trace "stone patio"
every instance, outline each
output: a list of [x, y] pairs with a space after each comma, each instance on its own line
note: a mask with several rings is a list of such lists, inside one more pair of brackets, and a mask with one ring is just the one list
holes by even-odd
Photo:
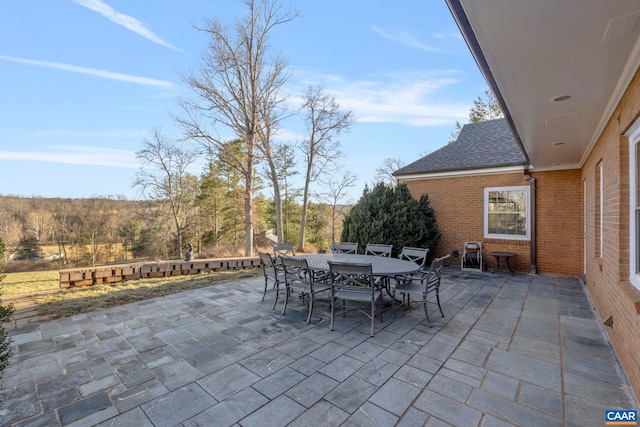
[[605, 409], [639, 409], [638, 403], [580, 280], [572, 278], [463, 272], [453, 267], [444, 271], [441, 293], [445, 319], [434, 312], [429, 326], [421, 308], [401, 309], [394, 318], [386, 311], [383, 323], [376, 322], [376, 337], [368, 337], [369, 321], [358, 311], [336, 317], [336, 330], [330, 332], [324, 306], [308, 326], [304, 305], [294, 299], [283, 318], [280, 305], [272, 312], [273, 292], [261, 303], [263, 277], [225, 284], [11, 330], [16, 352], [0, 386], [0, 425], [5, 426], [268, 426], [421, 426], [510, 426], [603, 426]]

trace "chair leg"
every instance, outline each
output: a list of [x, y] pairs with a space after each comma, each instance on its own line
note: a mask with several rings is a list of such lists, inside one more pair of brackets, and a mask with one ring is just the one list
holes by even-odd
[[396, 307], [395, 292], [396, 291], [395, 286], [392, 291], [392, 315], [394, 319], [395, 317], [395, 311]]
[[277, 281], [274, 285], [275, 289], [275, 294], [274, 303], [272, 309], [272, 310], [275, 309], [276, 305], [279, 295], [279, 284]]
[[332, 296], [331, 301], [331, 315], [330, 330], [333, 331], [334, 329], [334, 316], [335, 304], [335, 300]]
[[439, 292], [439, 288], [436, 292], [437, 303], [442, 316], [443, 317], [445, 317], [442, 309], [440, 303]]
[[371, 302], [371, 331], [370, 336], [373, 337], [374, 335], [374, 331], [375, 313], [375, 302], [373, 299]]
[[265, 283], [263, 296], [261, 301], [264, 301], [267, 291], [268, 287], [268, 281], [266, 277], [265, 278]]
[[426, 292], [423, 297], [423, 305], [425, 314], [428, 322], [430, 323], [430, 320], [428, 312], [427, 301], [427, 297]]
[[290, 293], [290, 289], [287, 287], [285, 291], [285, 301], [284, 301], [282, 314], [284, 317], [286, 310]]
[[309, 325], [312, 314], [313, 308], [313, 293], [310, 293], [308, 298], [309, 314], [308, 312], [307, 325], [308, 323]]

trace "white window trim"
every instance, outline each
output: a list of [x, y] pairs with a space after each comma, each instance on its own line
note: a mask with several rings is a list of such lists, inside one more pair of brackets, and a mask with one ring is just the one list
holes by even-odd
[[599, 194], [596, 196], [599, 197], [599, 225], [598, 223], [599, 231], [599, 257], [603, 259], [604, 247], [604, 188], [604, 178], [603, 161], [601, 160], [597, 165], [598, 170], [599, 174]]
[[[506, 186], [504, 187], [485, 187], [484, 192], [484, 237], [490, 239], [521, 240], [530, 240], [531, 220], [531, 207], [530, 190], [529, 186]], [[488, 220], [489, 214], [488, 210], [489, 192], [492, 191], [525, 191], [526, 197], [526, 235], [524, 236], [507, 235], [499, 234], [489, 234], [488, 229]]]
[[636, 288], [640, 289], [640, 273], [636, 273], [637, 267], [637, 235], [635, 215], [636, 205], [636, 182], [637, 178], [636, 173], [636, 161], [639, 154], [636, 149], [636, 144], [640, 142], [640, 120], [637, 120], [626, 134], [629, 144], [629, 199], [629, 260], [630, 269], [629, 274], [629, 280]]

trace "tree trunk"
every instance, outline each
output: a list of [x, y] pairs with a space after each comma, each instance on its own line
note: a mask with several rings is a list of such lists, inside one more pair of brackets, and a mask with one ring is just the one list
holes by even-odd
[[245, 234], [245, 252], [244, 256], [247, 257], [254, 256], [253, 246], [253, 199], [252, 195], [253, 191], [253, 165], [254, 161], [253, 148], [255, 143], [252, 139], [250, 147], [248, 147], [247, 164], [247, 172], [245, 176]]
[[297, 250], [304, 251], [306, 224], [308, 205], [309, 191], [311, 176], [311, 170], [313, 162], [313, 156], [310, 155], [310, 160], [308, 165], [303, 196], [302, 212], [301, 216], [300, 233], [299, 239], [298, 246]]
[[336, 238], [335, 234], [336, 228], [336, 204], [333, 204], [332, 207], [332, 244], [336, 242]]
[[268, 162], [270, 170], [270, 174], [274, 193], [275, 215], [276, 234], [278, 243], [284, 243], [283, 230], [283, 218], [282, 201], [278, 179], [275, 166], [272, 160], [269, 160]]
[[181, 227], [177, 219], [176, 220], [176, 237], [177, 241], [178, 255], [179, 259], [182, 259], [183, 255], [182, 250], [182, 234]]

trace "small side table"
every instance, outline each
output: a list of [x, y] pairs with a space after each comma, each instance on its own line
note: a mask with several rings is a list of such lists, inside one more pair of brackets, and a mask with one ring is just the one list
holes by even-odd
[[490, 252], [489, 255], [496, 258], [496, 264], [492, 272], [492, 274], [496, 272], [501, 264], [504, 264], [509, 272], [513, 275], [514, 273], [510, 266], [509, 262], [510, 258], [515, 256], [517, 254], [510, 252]]

